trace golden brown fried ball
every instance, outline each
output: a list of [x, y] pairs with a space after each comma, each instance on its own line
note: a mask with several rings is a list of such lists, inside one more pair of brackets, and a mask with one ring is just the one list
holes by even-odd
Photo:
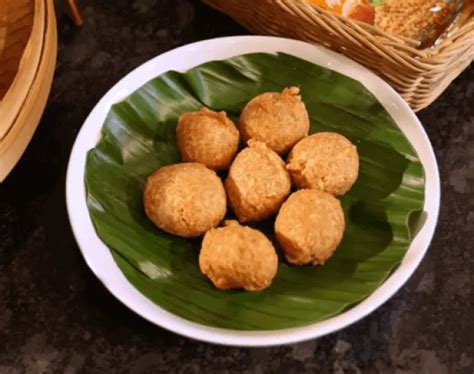
[[288, 261], [294, 264], [323, 264], [331, 256], [342, 239], [345, 227], [344, 215], [339, 201], [330, 194], [322, 191], [306, 189], [294, 192], [282, 206], [277, 216], [275, 223], [276, 238], [284, 250]]
[[202, 244], [199, 260], [200, 269], [212, 282], [218, 288], [223, 289], [242, 288], [249, 291], [257, 291], [268, 288], [277, 272], [278, 260], [275, 249], [269, 239], [259, 231], [251, 228], [239, 225], [236, 221], [226, 221], [226, 226], [210, 230], [205, 234]]
[[230, 204], [239, 220], [241, 222], [262, 220], [276, 213], [289, 194], [291, 187], [291, 179], [283, 161], [277, 154], [271, 150], [263, 143], [253, 140], [249, 140], [247, 148], [243, 149], [237, 156], [231, 166], [228, 177], [225, 182], [225, 187]]
[[287, 168], [290, 172], [293, 182], [299, 189], [306, 188], [316, 189], [328, 192], [336, 196], [342, 195], [350, 189], [358, 177], [359, 165], [359, 158], [356, 147], [346, 138], [340, 134], [329, 132], [322, 132], [307, 137], [298, 142], [288, 155], [287, 162]]
[[291, 149], [299, 140], [308, 135], [310, 125], [309, 118], [306, 108], [299, 95], [299, 88], [292, 87], [290, 88], [285, 88], [282, 93], [275, 93], [271, 92], [262, 94], [252, 99], [244, 108], [239, 119], [239, 127], [243, 140], [246, 141], [253, 139], [266, 143], [269, 148], [280, 154], [285, 153]]
[[224, 217], [226, 212], [226, 196], [222, 182], [215, 172], [198, 163], [182, 163], [161, 167], [148, 177], [144, 192], [144, 206], [147, 216], [156, 226], [169, 233], [185, 237], [195, 237], [203, 234], [208, 230], [218, 225]]
[[184, 162], [198, 162], [203, 164], [209, 168], [215, 170], [227, 169], [237, 152], [240, 138], [237, 128], [224, 112], [218, 113], [203, 107], [200, 111], [186, 113], [180, 116], [176, 131], [178, 145]]

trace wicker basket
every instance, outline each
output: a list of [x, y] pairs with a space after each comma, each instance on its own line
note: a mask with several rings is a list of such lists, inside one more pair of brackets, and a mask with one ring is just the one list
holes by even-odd
[[0, 69], [0, 182], [4, 179], [16, 164], [26, 148], [39, 122], [47, 100], [51, 86], [56, 61], [57, 45], [56, 24], [53, 0], [0, 0]]
[[366, 66], [386, 80], [399, 92], [415, 111], [421, 110], [432, 102], [443, 92], [453, 79], [457, 76], [471, 63], [474, 56], [474, 17], [466, 17], [460, 23], [459, 27], [435, 47], [417, 50], [418, 42], [389, 34], [369, 25], [349, 20], [301, 0], [203, 0], [204, 2], [229, 15], [254, 33], [289, 37], [323, 45], [331, 49], [342, 53]]

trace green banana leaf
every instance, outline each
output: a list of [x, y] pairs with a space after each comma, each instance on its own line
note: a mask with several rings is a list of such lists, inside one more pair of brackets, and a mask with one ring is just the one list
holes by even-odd
[[[130, 282], [143, 294], [162, 308], [183, 318], [210, 326], [241, 330], [273, 330], [307, 325], [338, 314], [370, 295], [400, 263], [412, 239], [409, 222], [415, 222], [424, 200], [424, 175], [422, 166], [408, 141], [375, 97], [357, 81], [335, 72], [289, 55], [256, 53], [203, 64], [184, 73], [170, 71], [148, 82], [123, 101], [112, 106], [103, 126], [101, 140], [88, 154], [85, 174], [88, 207], [98, 235], [109, 247], [117, 264]], [[218, 290], [201, 274], [198, 265], [200, 240], [187, 240], [162, 232], [149, 222], [142, 207], [142, 193], [146, 176], [159, 167], [180, 161], [175, 135], [175, 127], [180, 114], [206, 106], [214, 110], [224, 110], [235, 120], [244, 106], [254, 96], [267, 91], [279, 91], [288, 86], [299, 86], [311, 118], [311, 132], [334, 131], [343, 134], [356, 144], [360, 155], [360, 175], [355, 185], [342, 199], [347, 225], [343, 241], [332, 258], [323, 266], [289, 266], [281, 255], [278, 272], [271, 287], [261, 292], [227, 291]], [[273, 239], [273, 221], [254, 224]]]

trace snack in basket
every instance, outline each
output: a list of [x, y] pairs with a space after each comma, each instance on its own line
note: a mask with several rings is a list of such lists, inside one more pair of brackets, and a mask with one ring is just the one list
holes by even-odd
[[308, 135], [309, 127], [310, 126], [308, 113], [299, 93], [299, 88], [295, 87], [292, 87], [283, 89], [282, 93], [268, 92], [257, 96], [248, 102], [242, 111], [239, 120], [239, 128], [242, 138], [246, 142], [250, 139], [258, 140], [265, 143], [272, 150], [280, 154], [288, 152], [299, 140]]
[[231, 206], [240, 222], [257, 221], [267, 218], [272, 215], [277, 213], [281, 205], [289, 195], [291, 187], [291, 179], [284, 162], [279, 155], [267, 147], [264, 143], [254, 140], [248, 140], [248, 147], [244, 149], [237, 155], [230, 168], [228, 176], [225, 182], [225, 188]]
[[199, 265], [202, 273], [206, 275], [217, 288], [224, 289], [242, 288], [248, 291], [259, 291], [269, 287], [276, 273], [278, 265], [278, 260], [276, 252], [270, 240], [260, 231], [241, 225], [235, 221], [225, 221], [225, 227], [214, 228], [207, 232], [203, 240], [199, 257]]
[[197, 237], [219, 224], [226, 214], [226, 196], [222, 182], [215, 172], [198, 163], [181, 163], [179, 164], [165, 166], [158, 169], [148, 177], [143, 195], [145, 212], [150, 220], [159, 228], [169, 233], [184, 237]]
[[453, 22], [464, 7], [469, 7], [472, 0], [372, 0], [307, 0], [311, 3], [347, 18], [366, 23], [393, 34], [419, 41], [422, 47], [430, 46], [440, 37]]
[[295, 145], [289, 154], [287, 160], [287, 168], [291, 175], [293, 182], [299, 189], [308, 188], [316, 189], [328, 192], [336, 196], [342, 195], [348, 191], [355, 182], [358, 176], [359, 166], [359, 158], [356, 147], [346, 138], [338, 133], [328, 132], [322, 132], [314, 134], [303, 139]]
[[211, 169], [216, 170], [226, 169], [230, 164], [237, 153], [240, 137], [239, 133], [236, 127], [223, 111], [218, 113], [203, 107], [200, 111], [184, 113], [180, 116], [176, 131], [177, 135], [177, 142], [184, 162], [199, 162]]
[[371, 1], [365, 0], [308, 0], [312, 3], [332, 12], [351, 19], [371, 24], [373, 24], [375, 15], [375, 11]]
[[454, 20], [463, 7], [463, 3], [472, 0], [446, 0], [442, 1], [436, 0], [385, 0], [381, 6], [375, 8], [375, 16], [374, 25], [379, 28], [387, 32], [419, 41], [422, 47], [430, 46], [440, 37]]
[[342, 239], [345, 227], [344, 214], [340, 202], [330, 194], [322, 191], [307, 189], [294, 192], [282, 206], [275, 221], [275, 232], [277, 240], [284, 250], [288, 262], [301, 265], [305, 264], [322, 265], [330, 258]]

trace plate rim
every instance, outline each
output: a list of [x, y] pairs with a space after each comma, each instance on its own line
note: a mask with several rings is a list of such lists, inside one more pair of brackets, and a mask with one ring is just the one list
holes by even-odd
[[[294, 343], [326, 335], [355, 323], [375, 310], [392, 297], [406, 282], [417, 268], [427, 251], [435, 231], [440, 207], [440, 180], [437, 162], [432, 146], [423, 127], [413, 111], [394, 89], [368, 69], [344, 56], [320, 46], [286, 38], [263, 36], [232, 36], [204, 40], [176, 48], [152, 58], [134, 69], [112, 86], [97, 103], [87, 117], [78, 133], [71, 151], [66, 174], [66, 202], [69, 221], [77, 244], [88, 266], [109, 292], [130, 309], [153, 324], [192, 339], [229, 346], [269, 346]], [[412, 242], [399, 266], [370, 296], [346, 311], [328, 319], [301, 327], [275, 330], [245, 331], [211, 327], [193, 322], [177, 316], [165, 310], [141, 294], [125, 277], [113, 259], [110, 249], [100, 239], [95, 231], [87, 207], [84, 177], [86, 156], [89, 149], [94, 147], [103, 124], [98, 118], [105, 117], [112, 104], [121, 100], [149, 80], [168, 70], [186, 70], [208, 61], [227, 58], [253, 52], [286, 53], [343, 73], [359, 81], [374, 95], [390, 114], [417, 152], [425, 171], [425, 199], [423, 211], [428, 212], [428, 217]], [[155, 70], [157, 66], [163, 67], [172, 60], [187, 55], [195, 59], [181, 61], [182, 69], [169, 66], [163, 71]], [[313, 60], [326, 57], [324, 63]], [[91, 133], [98, 127], [98, 133]], [[212, 56], [227, 55], [219, 58]], [[374, 92], [376, 87], [380, 92]], [[151, 76], [144, 79], [144, 75]]]

